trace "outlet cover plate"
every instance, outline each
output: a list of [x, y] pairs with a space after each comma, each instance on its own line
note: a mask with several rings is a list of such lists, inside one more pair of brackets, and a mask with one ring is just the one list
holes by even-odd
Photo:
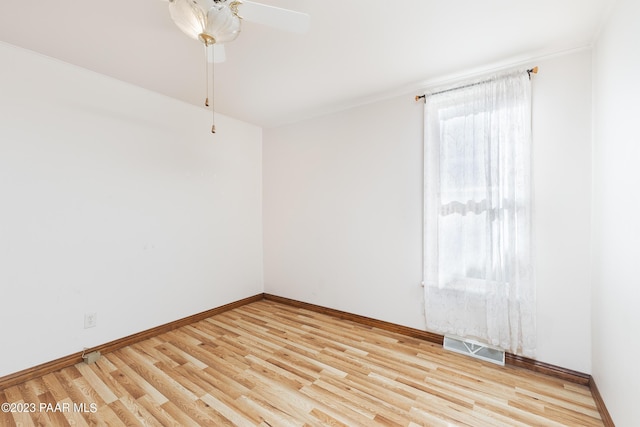
[[97, 313], [86, 313], [84, 317], [84, 329], [96, 327], [97, 323]]

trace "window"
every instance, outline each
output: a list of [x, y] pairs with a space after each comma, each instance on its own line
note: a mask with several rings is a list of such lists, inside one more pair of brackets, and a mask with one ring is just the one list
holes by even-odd
[[425, 309], [428, 329], [441, 333], [476, 339], [512, 352], [532, 356], [535, 348], [534, 289], [531, 258], [531, 219], [530, 134], [531, 112], [530, 80], [525, 71], [496, 76], [481, 82], [475, 82], [460, 88], [426, 96], [425, 111]]

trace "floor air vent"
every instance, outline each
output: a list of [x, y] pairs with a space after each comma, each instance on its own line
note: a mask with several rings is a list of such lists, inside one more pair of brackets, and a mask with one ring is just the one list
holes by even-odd
[[505, 363], [505, 353], [501, 350], [489, 347], [484, 344], [473, 341], [455, 337], [445, 336], [443, 345], [444, 349], [476, 358], [503, 366]]

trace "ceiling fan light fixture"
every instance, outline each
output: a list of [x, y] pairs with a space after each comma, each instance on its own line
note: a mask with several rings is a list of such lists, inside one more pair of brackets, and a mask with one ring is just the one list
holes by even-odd
[[239, 35], [241, 28], [241, 18], [238, 14], [238, 6], [242, 3], [237, 0], [170, 0], [169, 8], [171, 17], [180, 30], [193, 39], [199, 40], [206, 45], [217, 43], [226, 43], [235, 40]]
[[[304, 32], [308, 27], [310, 17], [306, 14], [263, 4], [248, 0], [244, 1], [240, 0], [167, 0], [169, 4], [170, 16], [180, 30], [190, 37], [203, 43], [205, 48], [206, 96], [204, 106], [210, 107], [213, 115], [211, 132], [215, 134], [215, 112], [213, 92], [215, 81], [214, 70], [215, 54], [216, 46], [222, 53], [223, 44], [235, 40], [239, 35], [243, 18], [239, 14], [239, 6], [244, 4], [243, 14], [246, 14], [247, 21], [254, 21], [270, 26], [295, 32]], [[211, 80], [211, 92], [208, 87]], [[211, 93], [211, 104], [209, 100], [209, 93]]]

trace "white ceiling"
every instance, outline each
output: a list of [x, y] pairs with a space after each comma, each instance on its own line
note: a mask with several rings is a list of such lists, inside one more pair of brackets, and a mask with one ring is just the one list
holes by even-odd
[[[255, 0], [263, 3], [305, 12], [311, 15], [311, 31], [302, 35], [283, 32], [246, 21], [239, 38], [226, 46], [226, 62], [216, 65], [215, 104], [218, 112], [258, 125], [271, 127], [360, 103], [364, 100], [420, 86], [423, 82], [510, 61], [561, 52], [590, 45], [614, 0]], [[202, 105], [205, 95], [203, 46], [181, 33], [169, 18], [168, 2], [161, 0], [24, 0], [14, 1], [2, 0], [0, 4], [0, 40], [197, 105]]]

